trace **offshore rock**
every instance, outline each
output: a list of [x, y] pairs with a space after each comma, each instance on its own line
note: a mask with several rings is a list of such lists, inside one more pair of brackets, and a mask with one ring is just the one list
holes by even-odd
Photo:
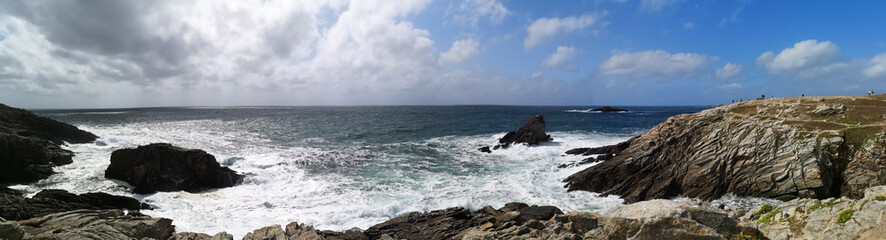
[[604, 106], [604, 107], [592, 109], [591, 111], [596, 112], [628, 112], [628, 110], [609, 106]]
[[21, 228], [25, 234], [22, 239], [168, 239], [172, 234], [175, 227], [171, 225], [172, 220], [163, 218], [135, 217], [126, 215], [120, 210], [76, 210], [66, 212], [50, 214], [45, 216], [16, 222], [15, 224]]
[[73, 153], [60, 147], [63, 143], [86, 143], [94, 141], [97, 137], [91, 133], [80, 130], [73, 126], [33, 114], [27, 110], [15, 108], [0, 104], [0, 167], [0, 184], [21, 183], [27, 183], [46, 178], [53, 173], [52, 167], [68, 164], [72, 162]]
[[545, 133], [546, 128], [543, 115], [535, 115], [521, 128], [514, 132], [510, 132], [500, 139], [498, 143], [506, 145], [517, 143], [537, 144], [540, 142], [550, 141], [553, 139]]
[[855, 200], [847, 198], [811, 199], [795, 199], [776, 206], [765, 205], [753, 210], [740, 218], [744, 224], [756, 227], [770, 239], [777, 240], [800, 239], [882, 239], [886, 234], [886, 193], [886, 186], [877, 186], [866, 189], [863, 199]]
[[[886, 183], [886, 140], [883, 133], [886, 128], [886, 95], [846, 97], [822, 97], [820, 101], [809, 98], [793, 97], [750, 101], [721, 106], [695, 113], [674, 116], [642, 135], [623, 143], [627, 147], [617, 153], [610, 159], [574, 174], [564, 180], [569, 191], [580, 190], [619, 195], [628, 203], [657, 198], [670, 198], [678, 196], [695, 197], [709, 200], [721, 197], [727, 193], [744, 196], [763, 197], [784, 200], [799, 198], [823, 198], [845, 196], [858, 199], [865, 188]], [[837, 111], [816, 112], [820, 105], [832, 106]], [[586, 149], [572, 151], [577, 154], [608, 152]]]
[[114, 151], [111, 156], [111, 163], [105, 171], [105, 178], [122, 180], [127, 182], [134, 187], [133, 192], [143, 194], [151, 193], [159, 191], [183, 191], [195, 192], [211, 188], [230, 187], [241, 182], [243, 177], [227, 167], [221, 167], [213, 155], [209, 154], [202, 150], [180, 148], [164, 143], [155, 143], [132, 149], [122, 149]]
[[141, 209], [150, 209], [150, 206], [130, 197], [118, 196], [102, 193], [88, 193], [76, 195], [63, 190], [43, 190], [30, 198], [26, 198], [20, 195], [0, 193], [0, 217], [7, 220], [23, 220], [46, 215], [80, 209], [90, 209], [94, 210], [105, 209], [128, 209], [132, 211], [137, 211]]

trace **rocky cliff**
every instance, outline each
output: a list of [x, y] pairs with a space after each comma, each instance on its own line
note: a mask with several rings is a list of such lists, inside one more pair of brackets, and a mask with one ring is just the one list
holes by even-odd
[[[749, 101], [716, 107], [696, 113], [674, 116], [642, 135], [622, 144], [612, 152], [612, 158], [572, 175], [565, 180], [568, 190], [581, 190], [620, 195], [628, 202], [681, 196], [715, 199], [729, 192], [738, 195], [780, 199], [841, 197], [861, 198], [866, 187], [886, 184], [886, 138], [883, 134], [886, 123], [886, 95], [846, 97], [792, 97]], [[576, 154], [595, 154], [578, 149], [569, 153]]]
[[15, 108], [0, 104], [0, 167], [0, 184], [32, 182], [45, 178], [53, 173], [52, 167], [72, 163], [73, 153], [60, 147], [63, 143], [86, 143], [94, 141], [97, 137], [91, 133], [83, 131], [73, 126], [47, 118], [38, 116], [26, 110]]

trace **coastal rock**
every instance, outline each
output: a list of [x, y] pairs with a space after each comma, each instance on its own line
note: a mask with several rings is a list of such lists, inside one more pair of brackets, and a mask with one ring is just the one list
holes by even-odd
[[46, 215], [80, 209], [90, 209], [94, 210], [105, 209], [128, 209], [132, 211], [137, 211], [141, 209], [149, 209], [150, 206], [130, 197], [118, 196], [102, 193], [88, 193], [76, 195], [63, 190], [44, 190], [29, 198], [18, 195], [0, 193], [0, 217], [7, 220], [23, 220]]
[[387, 234], [395, 239], [448, 239], [455, 236], [464, 230], [477, 224], [472, 224], [472, 213], [467, 209], [458, 207], [424, 213], [415, 212], [405, 216], [397, 217], [371, 227], [364, 232], [368, 238], [373, 239], [379, 238], [383, 235]]
[[[749, 101], [707, 109], [698, 113], [673, 116], [648, 132], [624, 143], [627, 147], [614, 154], [613, 158], [569, 176], [564, 181], [569, 191], [580, 190], [619, 195], [628, 203], [651, 199], [684, 196], [710, 200], [731, 193], [742, 196], [764, 197], [785, 200], [797, 198], [859, 197], [862, 190], [873, 185], [886, 184], [886, 170], [882, 169], [886, 139], [882, 134], [886, 128], [885, 113], [886, 97], [879, 96], [824, 97], [822, 103], [794, 97]], [[826, 115], [815, 114], [815, 110], [819, 104], [842, 106], [843, 112]], [[590, 149], [572, 151], [583, 154]], [[606, 152], [599, 150], [592, 153]]]
[[186, 232], [179, 233], [174, 233], [170, 240], [233, 240], [233, 236], [225, 232], [220, 232], [215, 235], [211, 236], [207, 234], [200, 233]]
[[180, 148], [164, 143], [156, 143], [132, 149], [122, 149], [114, 151], [111, 156], [111, 163], [105, 171], [105, 178], [122, 180], [127, 182], [134, 187], [133, 192], [144, 194], [160, 191], [185, 191], [194, 192], [212, 188], [230, 187], [241, 182], [243, 177], [227, 167], [221, 167], [213, 155], [209, 154], [202, 150]]
[[[357, 229], [348, 230], [343, 232], [329, 231], [320, 231], [310, 226], [293, 222], [286, 225], [285, 231], [280, 225], [267, 226], [246, 234], [243, 238], [243, 240], [368, 240], [367, 236]], [[375, 240], [379, 238], [371, 238]]]
[[535, 115], [521, 128], [514, 132], [509, 132], [503, 137], [498, 142], [506, 145], [516, 143], [538, 144], [540, 142], [552, 141], [552, 138], [544, 132], [546, 131], [545, 121], [543, 115]]
[[171, 224], [173, 220], [162, 218], [139, 217], [127, 216], [120, 210], [77, 210], [58, 213], [16, 222], [26, 235], [22, 239], [168, 239], [172, 234], [175, 228]]
[[886, 185], [868, 188], [863, 198], [858, 200], [846, 198], [812, 199], [795, 199], [776, 206], [764, 205], [749, 212], [740, 218], [743, 224], [756, 227], [771, 240], [800, 239], [882, 239], [886, 234], [886, 191]]
[[604, 107], [592, 109], [591, 111], [598, 112], [628, 112], [628, 110], [609, 106], [604, 106]]
[[13, 108], [0, 103], [0, 167], [0, 184], [21, 183], [31, 182], [46, 178], [53, 173], [52, 167], [68, 164], [72, 162], [73, 153], [60, 147], [63, 143], [86, 143], [94, 141], [97, 137], [91, 133], [80, 130], [73, 126], [40, 116], [23, 109]]

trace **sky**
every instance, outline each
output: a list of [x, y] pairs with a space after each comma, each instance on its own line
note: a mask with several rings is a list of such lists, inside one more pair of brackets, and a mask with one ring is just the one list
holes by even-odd
[[108, 0], [60, 1], [10, 1], [0, 1], [0, 103], [23, 108], [106, 108], [174, 106], [417, 105], [460, 105], [464, 104], [515, 105], [710, 105], [765, 96], [862, 95], [869, 91], [886, 92], [886, 1], [618, 0], [550, 1], [481, 0], [429, 1], [425, 0], [189, 1], [118, 1]]

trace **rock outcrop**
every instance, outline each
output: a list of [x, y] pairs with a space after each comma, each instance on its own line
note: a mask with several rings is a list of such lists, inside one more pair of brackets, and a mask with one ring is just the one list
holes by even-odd
[[804, 239], [882, 239], [886, 236], [886, 186], [877, 186], [866, 189], [863, 199], [856, 200], [845, 198], [831, 198], [822, 200], [814, 199], [795, 199], [776, 206], [764, 205], [748, 213], [740, 218], [745, 225], [756, 227], [771, 240]]
[[134, 216], [126, 215], [120, 210], [76, 210], [66, 212], [56, 213], [36, 218], [14, 222], [0, 222], [0, 238], [13, 240], [24, 239], [168, 239], [174, 231], [171, 220], [163, 218], [153, 218], [145, 216]]
[[80, 130], [73, 126], [44, 117], [38, 116], [26, 110], [15, 108], [0, 104], [0, 167], [0, 184], [23, 183], [31, 182], [46, 178], [53, 173], [52, 167], [72, 163], [73, 153], [60, 147], [63, 143], [88, 143], [94, 141], [97, 137], [91, 133]]
[[596, 112], [628, 112], [628, 110], [609, 106], [605, 106], [599, 108], [591, 109], [591, 111]]
[[104, 209], [128, 209], [132, 211], [138, 211], [141, 209], [150, 209], [149, 205], [142, 203], [135, 199], [128, 197], [112, 195], [104, 193], [88, 193], [76, 195], [63, 190], [44, 190], [29, 198], [14, 194], [8, 194], [0, 193], [0, 217], [7, 220], [23, 220], [61, 212], [83, 209], [97, 210]]
[[546, 127], [543, 115], [535, 115], [523, 126], [516, 131], [507, 132], [502, 138], [499, 139], [499, 144], [495, 145], [491, 150], [489, 146], [482, 147], [478, 149], [479, 151], [489, 153], [493, 150], [496, 150], [500, 148], [506, 148], [515, 143], [524, 143], [531, 145], [554, 140], [546, 132]]
[[209, 154], [202, 150], [181, 148], [164, 143], [155, 143], [131, 149], [122, 149], [114, 151], [111, 156], [111, 163], [105, 171], [105, 178], [125, 181], [134, 187], [132, 192], [144, 194], [160, 191], [183, 191], [195, 192], [211, 188], [217, 188], [230, 187], [242, 182], [243, 176], [226, 167], [221, 167], [213, 155]]
[[619, 195], [627, 202], [681, 196], [714, 199], [728, 193], [744, 196], [764, 197], [785, 200], [800, 198], [823, 198], [845, 196], [859, 199], [865, 188], [886, 183], [886, 138], [883, 134], [886, 124], [886, 95], [849, 97], [826, 97], [819, 99], [793, 97], [750, 101], [717, 107], [692, 114], [676, 115], [640, 136], [623, 143], [625, 147], [611, 147], [617, 151], [593, 151], [612, 153], [612, 158], [572, 175], [564, 180], [569, 190], [580, 190]]

